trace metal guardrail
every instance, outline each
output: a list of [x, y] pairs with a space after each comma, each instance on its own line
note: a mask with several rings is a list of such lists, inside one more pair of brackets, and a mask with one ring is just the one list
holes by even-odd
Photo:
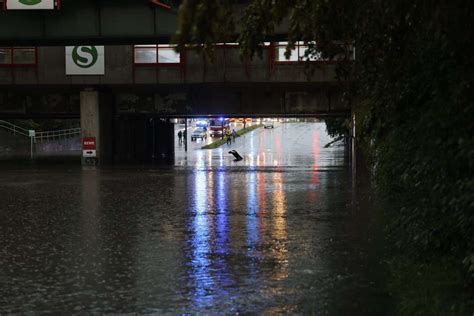
[[36, 132], [35, 138], [35, 142], [42, 142], [61, 139], [74, 137], [75, 136], [80, 136], [81, 134], [81, 128], [74, 128], [72, 129], [68, 129], [52, 131]]
[[0, 120], [0, 128], [5, 129], [11, 132], [15, 135], [26, 136], [24, 137], [29, 137], [29, 132], [28, 130], [13, 124], [6, 121]]
[[[47, 131], [35, 132], [33, 138], [33, 142], [42, 142], [61, 139], [68, 138], [81, 135], [81, 128], [74, 128], [72, 129], [68, 129], [51, 131]], [[15, 135], [25, 136], [26, 137], [30, 137], [30, 131], [26, 129], [13, 124], [6, 121], [0, 120], [0, 128], [7, 130], [11, 132]]]

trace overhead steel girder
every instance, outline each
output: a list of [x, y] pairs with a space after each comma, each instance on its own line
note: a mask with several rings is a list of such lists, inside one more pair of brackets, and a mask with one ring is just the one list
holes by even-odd
[[62, 0], [60, 9], [52, 11], [0, 11], [0, 46], [37, 46], [60, 45], [135, 44], [145, 44], [168, 43], [172, 35], [177, 31], [177, 15], [176, 10], [168, 10], [154, 4], [147, 0]]
[[[49, 11], [44, 10], [32, 11], [0, 11], [0, 46], [33, 46], [100, 45], [160, 44], [167, 44], [177, 31], [178, 21], [176, 8], [167, 9], [148, 0], [60, 0], [61, 6], [59, 10]], [[268, 37], [266, 41], [273, 41], [286, 40], [288, 25], [285, 21], [277, 27], [276, 34]], [[243, 5], [235, 5], [234, 13], [238, 19], [243, 12]]]

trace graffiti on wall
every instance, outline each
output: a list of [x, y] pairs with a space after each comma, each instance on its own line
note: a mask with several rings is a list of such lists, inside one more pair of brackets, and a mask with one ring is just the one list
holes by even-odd
[[28, 93], [30, 94], [20, 93], [0, 92], [0, 112], [7, 113], [17, 113], [21, 114], [38, 113], [78, 113], [80, 108], [79, 94], [58, 93], [60, 94]]
[[116, 98], [117, 110], [118, 113], [139, 113], [162, 114], [176, 114], [189, 113], [193, 110], [187, 105], [187, 97], [185, 93], [152, 94], [138, 94], [128, 93], [126, 94], [118, 94]]

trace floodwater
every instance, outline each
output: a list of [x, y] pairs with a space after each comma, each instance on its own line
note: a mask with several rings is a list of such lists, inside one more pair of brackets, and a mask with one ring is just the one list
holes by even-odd
[[[0, 245], [0, 314], [16, 313], [95, 314], [237, 314], [385, 315], [384, 297], [380, 292], [377, 229], [366, 191], [353, 185], [342, 146], [323, 147], [330, 140], [322, 123], [278, 124], [274, 130], [259, 129], [237, 139], [233, 145], [209, 151], [184, 152], [177, 147], [176, 166], [168, 168], [119, 168], [100, 169], [65, 166], [8, 167], [0, 169]], [[244, 161], [234, 162], [228, 149], [235, 149], [244, 156]]]

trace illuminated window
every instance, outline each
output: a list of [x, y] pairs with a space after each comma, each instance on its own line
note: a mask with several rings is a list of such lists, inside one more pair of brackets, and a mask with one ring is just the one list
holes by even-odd
[[0, 47], [0, 66], [33, 66], [37, 64], [37, 55], [36, 48], [32, 47]]
[[321, 55], [318, 53], [305, 56], [306, 53], [310, 46], [304, 44], [304, 42], [299, 42], [295, 43], [295, 48], [291, 50], [291, 55], [287, 59], [285, 55], [286, 49], [288, 42], [278, 42], [275, 46], [276, 51], [275, 56], [275, 62], [292, 62], [305, 61], [307, 60], [312, 61], [316, 61], [321, 60]]
[[134, 49], [134, 61], [135, 63], [144, 64], [157, 63], [157, 50], [156, 45], [141, 45], [139, 46], [135, 46]]
[[158, 63], [180, 63], [181, 59], [180, 58], [180, 53], [179, 53], [175, 51], [175, 47], [166, 45], [158, 45]]
[[134, 48], [134, 64], [181, 64], [181, 58], [180, 53], [175, 51], [175, 46], [169, 45], [135, 45]]

